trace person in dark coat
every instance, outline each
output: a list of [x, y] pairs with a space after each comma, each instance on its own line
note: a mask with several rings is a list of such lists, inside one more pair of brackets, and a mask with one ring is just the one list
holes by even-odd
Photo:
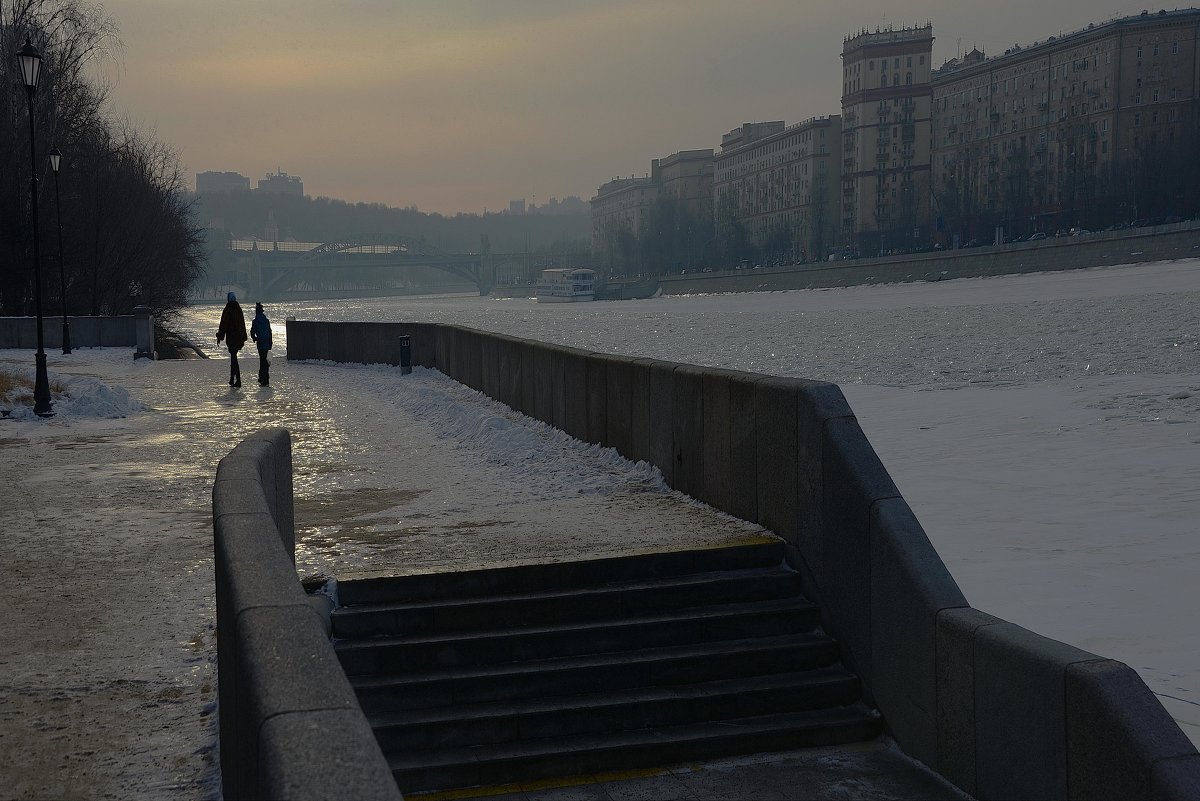
[[228, 292], [228, 301], [222, 313], [220, 324], [216, 336], [218, 343], [224, 340], [230, 352], [231, 358], [231, 372], [229, 382], [231, 386], [241, 387], [240, 368], [237, 357], [237, 352], [243, 347], [247, 340], [247, 332], [243, 313], [234, 292]]
[[265, 386], [269, 385], [269, 371], [268, 352], [272, 346], [272, 336], [270, 322], [266, 316], [261, 303], [255, 303], [255, 316], [250, 327], [250, 338], [256, 342], [260, 360], [258, 379], [260, 385]]

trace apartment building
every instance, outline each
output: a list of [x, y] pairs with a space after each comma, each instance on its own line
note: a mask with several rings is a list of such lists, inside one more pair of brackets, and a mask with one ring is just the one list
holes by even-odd
[[275, 173], [269, 173], [257, 183], [257, 189], [260, 193], [286, 195], [300, 197], [305, 196], [301, 177], [288, 175], [280, 169]]
[[1010, 237], [1079, 224], [1083, 220], [1121, 221], [1138, 217], [1129, 186], [1157, 154], [1168, 154], [1185, 145], [1196, 128], [1197, 82], [1200, 70], [1197, 46], [1200, 10], [1150, 12], [1089, 25], [1084, 29], [1022, 47], [1018, 45], [991, 59], [977, 49], [940, 67], [932, 76], [932, 189], [936, 223], [941, 238], [989, 235], [997, 225]]
[[245, 191], [250, 191], [250, 179], [235, 172], [206, 171], [196, 174], [196, 180], [195, 184], [197, 194], [212, 194]]
[[842, 51], [843, 79], [841, 126], [841, 225], [844, 244], [863, 253], [908, 249], [928, 239], [929, 199], [932, 23], [921, 26], [864, 31], [845, 38]]
[[684, 211], [698, 219], [710, 219], [712, 215], [714, 168], [714, 151], [709, 149], [683, 151], [652, 161], [651, 177], [657, 180], [662, 194], [671, 196], [679, 200]]
[[712, 214], [713, 180], [713, 149], [681, 151], [651, 162], [651, 172], [643, 177], [618, 178], [601, 185], [591, 200], [592, 238], [593, 246], [599, 248], [618, 231], [625, 230], [635, 235], [639, 233], [647, 213], [662, 197], [670, 196], [680, 201], [682, 210], [696, 219], [710, 220]]
[[716, 155], [713, 188], [718, 225], [723, 219], [734, 218], [745, 227], [750, 241], [766, 251], [785, 249], [793, 260], [823, 259], [829, 247], [837, 243], [839, 223], [837, 204], [841, 186], [840, 170], [841, 118], [837, 115], [812, 118], [790, 126], [781, 121], [746, 123], [724, 135], [720, 152]]
[[640, 228], [643, 217], [658, 198], [659, 186], [657, 181], [647, 175], [642, 177], [616, 178], [601, 185], [591, 200], [592, 242], [593, 248], [600, 250], [608, 239], [623, 229], [635, 234]]

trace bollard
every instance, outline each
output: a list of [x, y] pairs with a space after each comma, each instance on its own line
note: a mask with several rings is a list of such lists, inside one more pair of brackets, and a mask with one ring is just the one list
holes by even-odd
[[149, 307], [138, 305], [134, 309], [136, 348], [134, 359], [144, 358], [157, 359], [155, 351], [154, 321]]
[[411, 360], [411, 341], [409, 336], [405, 335], [399, 337], [400, 360], [401, 374], [406, 375], [412, 373]]

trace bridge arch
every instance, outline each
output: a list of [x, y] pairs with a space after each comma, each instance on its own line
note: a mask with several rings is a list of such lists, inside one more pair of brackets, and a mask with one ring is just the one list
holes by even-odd
[[237, 242], [230, 243], [234, 249], [244, 250], [254, 263], [253, 270], [258, 276], [259, 290], [263, 297], [272, 297], [310, 276], [314, 270], [332, 274], [341, 269], [356, 268], [410, 269], [414, 267], [428, 267], [442, 271], [473, 284], [482, 295], [490, 292], [495, 280], [490, 254], [457, 254], [444, 252], [421, 241], [401, 237], [380, 244], [358, 240], [341, 240], [322, 243], [274, 243], [260, 249], [256, 240], [248, 250]]

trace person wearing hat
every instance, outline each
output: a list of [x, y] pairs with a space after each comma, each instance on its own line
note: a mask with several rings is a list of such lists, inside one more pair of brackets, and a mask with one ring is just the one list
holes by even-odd
[[250, 328], [250, 336], [256, 343], [260, 359], [258, 379], [260, 385], [265, 386], [269, 385], [269, 371], [268, 352], [272, 346], [272, 337], [270, 323], [264, 312], [261, 302], [255, 304], [255, 315]]
[[237, 353], [244, 345], [248, 338], [243, 312], [237, 301], [235, 293], [231, 291], [227, 295], [228, 301], [222, 313], [220, 324], [216, 336], [218, 343], [224, 340], [230, 352], [231, 358], [231, 372], [229, 382], [231, 386], [241, 387], [240, 368], [237, 357]]

